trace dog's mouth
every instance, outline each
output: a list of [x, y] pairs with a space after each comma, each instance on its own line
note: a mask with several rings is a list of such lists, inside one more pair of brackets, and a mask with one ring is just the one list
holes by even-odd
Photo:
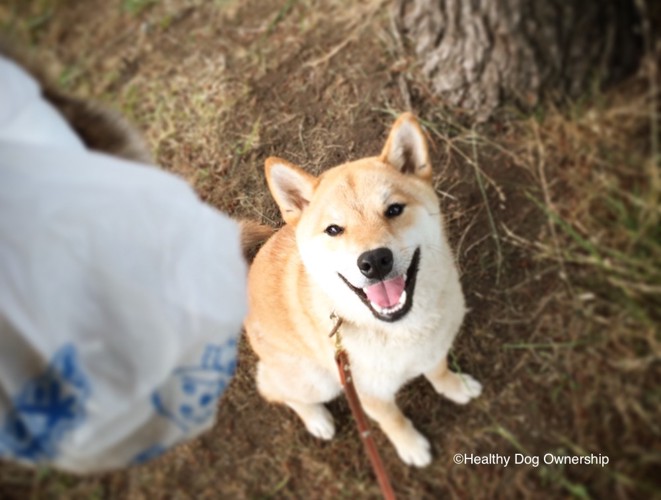
[[394, 322], [404, 317], [411, 309], [413, 302], [413, 297], [420, 259], [420, 249], [416, 248], [408, 268], [405, 274], [388, 280], [380, 281], [363, 288], [354, 287], [345, 277], [338, 273], [340, 277], [345, 283], [361, 300], [369, 309], [376, 318], [383, 321]]

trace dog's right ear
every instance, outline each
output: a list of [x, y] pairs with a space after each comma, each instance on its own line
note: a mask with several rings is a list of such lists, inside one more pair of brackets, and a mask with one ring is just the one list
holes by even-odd
[[280, 158], [270, 157], [265, 161], [265, 171], [268, 185], [272, 195], [276, 202], [286, 223], [292, 223], [298, 220], [302, 212], [309, 203], [315, 188], [317, 180], [314, 176], [306, 172], [302, 169]]

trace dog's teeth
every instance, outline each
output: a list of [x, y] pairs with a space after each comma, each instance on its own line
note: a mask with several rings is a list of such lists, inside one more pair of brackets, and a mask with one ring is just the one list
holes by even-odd
[[406, 291], [403, 291], [399, 299], [397, 304], [389, 308], [383, 308], [374, 303], [371, 303], [372, 306], [379, 314], [386, 315], [394, 314], [395, 313], [402, 309], [406, 301]]

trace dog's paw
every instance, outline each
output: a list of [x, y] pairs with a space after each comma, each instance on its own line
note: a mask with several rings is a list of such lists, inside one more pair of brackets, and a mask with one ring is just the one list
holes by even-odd
[[470, 375], [464, 374], [452, 373], [454, 380], [450, 383], [445, 385], [439, 392], [452, 401], [458, 404], [465, 404], [480, 395], [482, 391], [482, 384]]
[[426, 467], [431, 463], [432, 457], [430, 444], [427, 439], [412, 426], [411, 426], [406, 435], [397, 440], [399, 441], [394, 443], [399, 456], [408, 465], [419, 467]]
[[329, 411], [321, 405], [318, 411], [308, 417], [305, 423], [307, 430], [314, 436], [320, 439], [329, 440], [333, 438], [335, 433], [335, 427], [333, 418]]

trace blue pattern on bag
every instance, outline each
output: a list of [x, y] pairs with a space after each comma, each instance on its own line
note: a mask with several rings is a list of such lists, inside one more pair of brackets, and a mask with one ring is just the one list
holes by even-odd
[[156, 444], [147, 448], [139, 453], [131, 460], [130, 465], [140, 465], [145, 463], [160, 456], [166, 452], [167, 448], [160, 444]]
[[81, 424], [85, 418], [85, 403], [91, 392], [89, 381], [80, 366], [76, 349], [73, 345], [67, 344], [57, 351], [46, 370], [42, 374], [27, 382], [19, 392], [11, 399], [9, 411], [2, 421], [0, 427], [0, 455], [30, 461], [52, 459], [58, 454], [58, 446], [66, 434]]
[[201, 357], [199, 365], [176, 368], [169, 380], [159, 389], [152, 394], [152, 402], [157, 412], [172, 421], [184, 432], [208, 422], [215, 412], [217, 400], [224, 391], [234, 373], [236, 365], [236, 341], [232, 339], [222, 345], [208, 344]]

